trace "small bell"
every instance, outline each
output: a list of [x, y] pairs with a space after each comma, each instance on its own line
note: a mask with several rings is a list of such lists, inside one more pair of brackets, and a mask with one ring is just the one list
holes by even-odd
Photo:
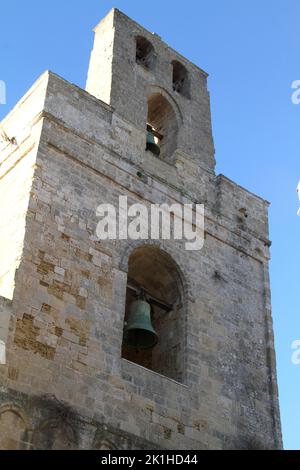
[[152, 127], [148, 125], [147, 128], [147, 141], [146, 150], [148, 150], [152, 152], [154, 154], [158, 156], [160, 155], [160, 149], [159, 145], [155, 142], [155, 135], [154, 135]]
[[137, 349], [148, 349], [153, 348], [157, 344], [158, 340], [158, 336], [153, 327], [151, 321], [151, 308], [149, 303], [144, 300], [136, 300], [131, 304], [129, 314], [128, 321], [124, 331], [124, 342], [128, 345]]

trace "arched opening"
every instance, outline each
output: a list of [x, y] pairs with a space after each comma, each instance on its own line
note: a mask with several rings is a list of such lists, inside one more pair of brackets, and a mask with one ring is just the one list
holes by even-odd
[[190, 97], [190, 86], [189, 75], [187, 70], [181, 63], [177, 61], [173, 61], [172, 63], [173, 67], [173, 90], [184, 96], [188, 98]]
[[[177, 266], [170, 256], [156, 247], [146, 246], [135, 249], [129, 258], [127, 290], [122, 357], [130, 361], [180, 382], [183, 382], [184, 368], [185, 324], [183, 289], [181, 279]], [[140, 297], [141, 291], [144, 291], [144, 301], [149, 304], [151, 313], [150, 323], [146, 324], [146, 328], [151, 327], [155, 330], [158, 343], [144, 349], [142, 345], [138, 346], [127, 343], [127, 331], [133, 324], [132, 307]]]
[[156, 57], [154, 48], [150, 42], [145, 38], [140, 36], [139, 35], [136, 39], [136, 60], [137, 64], [144, 66], [146, 69], [153, 70], [155, 66], [156, 61]]
[[[167, 160], [172, 158], [173, 154], [177, 147], [178, 127], [177, 119], [173, 107], [163, 95], [159, 93], [153, 93], [148, 99], [147, 133], [147, 149]], [[153, 147], [148, 145], [154, 141], [159, 150], [160, 151], [153, 151]], [[151, 139], [151, 133], [154, 138]]]
[[3, 408], [0, 412], [0, 450], [19, 450], [23, 448], [26, 444], [25, 440], [26, 432], [26, 423], [22, 415], [18, 411], [17, 409], [8, 406]]

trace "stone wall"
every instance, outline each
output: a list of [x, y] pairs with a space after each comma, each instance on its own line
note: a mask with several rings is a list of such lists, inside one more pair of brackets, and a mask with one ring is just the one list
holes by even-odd
[[12, 299], [14, 288], [15, 271], [18, 267], [22, 253], [25, 230], [25, 220], [28, 208], [30, 192], [35, 164], [40, 131], [40, 126], [37, 119], [43, 108], [45, 92], [47, 81], [41, 78], [24, 97], [19, 104], [1, 124], [0, 132], [4, 141], [0, 145], [1, 154], [0, 165], [0, 218], [1, 222], [0, 229], [0, 295], [7, 298]]

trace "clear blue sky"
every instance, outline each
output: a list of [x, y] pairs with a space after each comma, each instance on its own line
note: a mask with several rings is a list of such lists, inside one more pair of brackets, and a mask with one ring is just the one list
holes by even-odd
[[270, 217], [270, 235], [273, 242], [271, 269], [272, 292], [281, 410], [285, 449], [300, 449], [300, 365], [296, 366], [291, 363], [291, 343], [300, 337], [299, 285], [300, 253], [300, 219], [295, 216], [299, 205], [296, 190], [297, 181], [300, 176], [299, 154], [300, 146], [300, 107], [291, 103], [291, 82], [300, 78], [300, 0], [189, 0], [182, 2], [167, 0], [135, 1], [53, 0], [49, 2], [10, 0], [1, 3], [0, 52], [0, 80], [7, 82], [7, 105], [0, 105], [0, 119], [11, 109], [42, 72], [49, 69], [81, 87], [85, 86], [89, 56], [93, 40], [92, 28], [114, 6], [120, 9], [150, 30], [158, 33], [170, 45], [208, 72], [212, 104], [213, 127], [218, 171], [271, 202]]

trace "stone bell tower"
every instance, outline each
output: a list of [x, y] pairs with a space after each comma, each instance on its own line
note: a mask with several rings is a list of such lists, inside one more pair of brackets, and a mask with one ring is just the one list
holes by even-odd
[[[49, 72], [44, 73], [1, 124], [0, 169], [0, 449], [278, 449], [282, 447], [270, 300], [269, 275], [268, 202], [242, 188], [222, 175], [216, 176], [206, 73], [115, 8], [96, 28], [86, 91]], [[120, 196], [127, 196], [129, 204], [139, 203], [149, 208], [154, 204], [202, 203], [205, 207], [205, 244], [200, 251], [187, 252], [183, 240], [100, 240], [97, 236], [97, 207], [107, 202], [117, 207]], [[157, 340], [146, 349], [131, 347], [124, 334], [132, 317], [132, 305], [142, 290], [145, 294]]]
[[136, 137], [137, 152], [143, 153], [145, 146], [144, 137], [146, 120], [162, 130], [164, 136], [164, 144], [167, 148], [165, 159], [176, 161], [175, 151], [182, 153], [209, 170], [213, 170], [215, 163], [210, 117], [210, 105], [206, 82], [207, 74], [169, 47], [155, 34], [150, 33], [128, 18], [116, 11], [105, 18], [95, 29], [95, 42], [91, 57], [86, 90], [96, 97], [110, 104], [124, 120], [133, 125], [140, 138]]

